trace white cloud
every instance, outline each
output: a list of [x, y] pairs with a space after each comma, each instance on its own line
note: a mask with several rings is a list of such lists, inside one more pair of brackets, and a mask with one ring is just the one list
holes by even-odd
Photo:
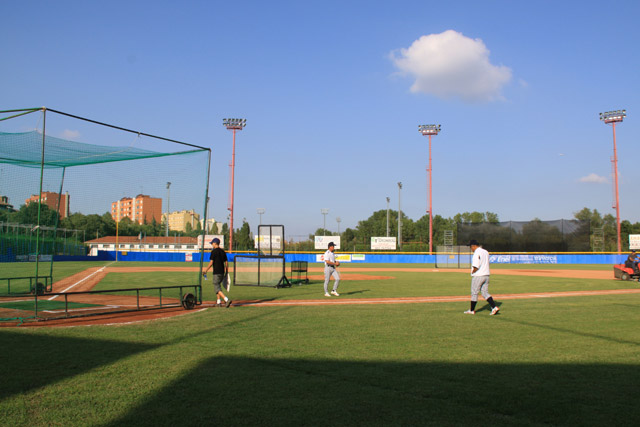
[[580, 182], [587, 183], [607, 183], [608, 181], [606, 177], [603, 177], [598, 175], [594, 173], [592, 173], [588, 175], [579, 179]]
[[61, 138], [66, 139], [78, 139], [80, 135], [80, 132], [76, 130], [72, 130], [66, 129], [62, 132]]
[[467, 102], [485, 102], [503, 98], [501, 94], [502, 87], [512, 79], [512, 70], [504, 65], [496, 66], [489, 62], [489, 51], [482, 40], [469, 38], [460, 33], [453, 30], [448, 30], [438, 34], [432, 34], [423, 36], [413, 42], [409, 48], [403, 48], [390, 54], [391, 59], [402, 74], [411, 76], [416, 79], [411, 87], [411, 92], [428, 94], [443, 98], [458, 97]]

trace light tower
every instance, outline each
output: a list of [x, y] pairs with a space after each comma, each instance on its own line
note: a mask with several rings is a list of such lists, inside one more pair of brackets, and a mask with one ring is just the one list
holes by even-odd
[[170, 206], [170, 188], [171, 182], [167, 182], [166, 186], [167, 192], [167, 207], [166, 226], [166, 230], [165, 237], [169, 237], [169, 226]]
[[265, 208], [257, 208], [257, 213], [259, 214], [260, 218], [260, 223], [259, 223], [261, 226], [262, 222], [262, 216], [265, 212]]
[[401, 208], [401, 196], [402, 182], [397, 182], [399, 192], [398, 205], [399, 206], [398, 213], [398, 247], [401, 251], [402, 247], [402, 229]]
[[428, 200], [429, 206], [427, 211], [429, 215], [429, 254], [433, 254], [433, 221], [432, 198], [432, 163], [431, 148], [432, 136], [438, 134], [441, 130], [441, 125], [431, 124], [433, 125], [419, 125], [419, 132], [423, 135], [428, 136], [429, 144], [428, 154], [429, 154], [427, 170], [428, 176]]
[[389, 206], [390, 198], [388, 197], [386, 197], [387, 205], [387, 214], [386, 231], [386, 237], [389, 237]]
[[338, 225], [338, 235], [340, 235], [340, 227], [341, 219], [340, 217], [336, 217], [336, 221]]
[[229, 248], [229, 252], [233, 250], [233, 231], [234, 187], [235, 152], [235, 143], [236, 131], [242, 130], [246, 125], [246, 119], [234, 118], [225, 118], [223, 121], [223, 125], [229, 130], [233, 131], [233, 141], [232, 160], [230, 166], [231, 171], [230, 192], [230, 198], [228, 210], [230, 211]]
[[323, 216], [323, 236], [327, 235], [326, 234], [326, 215], [328, 214], [329, 210], [328, 208], [323, 208], [321, 209], [321, 213]]
[[600, 113], [600, 120], [607, 124], [611, 124], [613, 131], [613, 157], [611, 158], [613, 173], [614, 173], [615, 197], [614, 207], [616, 211], [617, 241], [617, 251], [619, 255], [621, 252], [621, 232], [620, 221], [619, 198], [619, 189], [618, 172], [617, 157], [616, 134], [615, 126], [617, 122], [622, 122], [624, 117], [626, 117], [626, 110], [617, 110]]

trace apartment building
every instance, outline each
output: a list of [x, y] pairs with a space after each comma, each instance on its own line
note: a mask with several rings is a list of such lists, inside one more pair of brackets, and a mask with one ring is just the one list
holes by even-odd
[[[193, 230], [197, 228], [197, 225], [200, 221], [200, 216], [192, 209], [188, 210], [177, 211], [169, 213], [168, 218], [169, 229], [176, 231], [187, 231], [187, 224], [190, 224], [191, 229]], [[167, 215], [165, 212], [162, 216], [163, 223]]]
[[30, 203], [37, 202], [41, 201], [41, 203], [47, 205], [51, 209], [59, 212], [60, 219], [65, 218], [70, 215], [70, 196], [68, 192], [64, 194], [60, 195], [59, 193], [46, 191], [41, 193], [41, 195], [32, 195], [27, 199], [25, 201], [25, 205], [29, 205]]
[[114, 220], [118, 222], [122, 219], [126, 217], [139, 224], [150, 223], [155, 219], [157, 223], [161, 223], [162, 219], [162, 198], [154, 198], [147, 195], [140, 194], [132, 198], [125, 197], [111, 204], [111, 215]]

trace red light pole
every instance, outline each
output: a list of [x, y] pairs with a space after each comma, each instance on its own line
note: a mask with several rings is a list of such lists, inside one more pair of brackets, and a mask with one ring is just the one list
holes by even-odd
[[242, 130], [246, 125], [246, 119], [223, 119], [223, 124], [228, 130], [232, 130], [233, 134], [233, 143], [232, 160], [230, 166], [231, 171], [230, 192], [230, 200], [228, 209], [230, 212], [229, 251], [233, 251], [233, 231], [234, 187], [235, 152], [235, 141], [236, 131]]
[[432, 135], [437, 135], [441, 130], [441, 125], [419, 125], [419, 131], [421, 134], [429, 137], [429, 161], [427, 169], [428, 175], [428, 197], [429, 207], [427, 211], [429, 214], [429, 254], [433, 254], [433, 221], [432, 198], [432, 167], [431, 144]]
[[603, 113], [600, 113], [600, 120], [607, 124], [611, 124], [613, 131], [613, 149], [612, 166], [614, 174], [615, 188], [615, 202], [613, 207], [616, 209], [617, 242], [617, 250], [618, 254], [621, 254], [621, 232], [620, 221], [619, 198], [619, 186], [618, 175], [617, 154], [616, 137], [615, 126], [617, 122], [622, 122], [624, 117], [626, 116], [626, 110], [616, 110]]

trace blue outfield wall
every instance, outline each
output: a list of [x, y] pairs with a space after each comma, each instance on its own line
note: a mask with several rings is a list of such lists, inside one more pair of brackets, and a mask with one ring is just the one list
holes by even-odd
[[[628, 255], [603, 254], [492, 254], [490, 260], [492, 264], [606, 264], [611, 265], [624, 263]], [[336, 252], [338, 259], [342, 258], [341, 262], [350, 263], [411, 263], [432, 264], [436, 263], [436, 255], [420, 254], [356, 254]], [[186, 253], [140, 252], [121, 252], [118, 256], [118, 261], [155, 262], [186, 262]], [[115, 261], [115, 251], [99, 251], [97, 256], [54, 256], [54, 261]], [[318, 253], [290, 253], [285, 255], [286, 262], [297, 261], [306, 261], [310, 264], [318, 263]], [[192, 262], [200, 262], [200, 253], [192, 253]], [[211, 255], [207, 251], [204, 255], [204, 262], [208, 263]], [[231, 263], [235, 254], [228, 254]], [[243, 253], [243, 255], [255, 255], [255, 253]]]

